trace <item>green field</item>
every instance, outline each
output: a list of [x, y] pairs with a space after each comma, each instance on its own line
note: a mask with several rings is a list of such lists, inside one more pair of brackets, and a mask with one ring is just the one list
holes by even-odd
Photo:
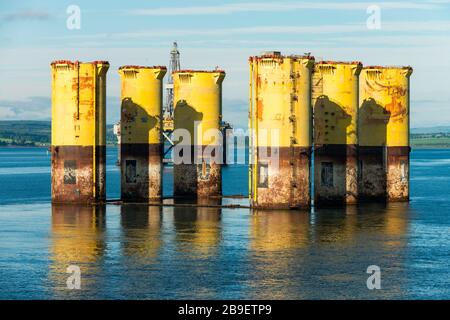
[[[49, 146], [51, 142], [51, 121], [0, 121], [0, 146]], [[107, 135], [106, 133], [107, 144], [111, 145], [116, 144], [116, 138], [113, 133], [113, 125], [107, 125]]]
[[410, 142], [412, 147], [415, 148], [421, 148], [419, 147], [429, 148], [433, 147], [434, 148], [450, 148], [450, 136], [434, 137], [420, 137], [420, 138], [412, 136]]

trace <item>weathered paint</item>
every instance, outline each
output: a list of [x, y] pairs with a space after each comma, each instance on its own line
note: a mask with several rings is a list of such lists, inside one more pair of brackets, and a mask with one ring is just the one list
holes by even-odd
[[[359, 151], [358, 157], [359, 165], [359, 202], [372, 201], [382, 201], [386, 200], [386, 173], [385, 164], [387, 147], [383, 146], [369, 146], [359, 145], [358, 151]], [[364, 127], [361, 125], [360, 130]]]
[[314, 200], [315, 206], [328, 205], [342, 205], [356, 203], [358, 198], [358, 177], [357, 152], [358, 138], [357, 133], [358, 101], [358, 80], [362, 66], [360, 62], [327, 62], [316, 63], [314, 70], [312, 90], [313, 90], [314, 126]]
[[[208, 131], [214, 133], [220, 133], [220, 123], [222, 119], [222, 83], [226, 73], [220, 70], [210, 71], [203, 71], [181, 70], [173, 73], [174, 89], [174, 127], [175, 131], [183, 129], [190, 134], [190, 140], [184, 140], [179, 142], [178, 146], [184, 146], [186, 152], [190, 152], [190, 163], [174, 163], [174, 196], [179, 197], [197, 197], [201, 198], [221, 195], [222, 190], [221, 181], [221, 174], [223, 159], [222, 154], [223, 146], [220, 137], [208, 135]], [[216, 150], [211, 153], [207, 150]]]
[[101, 202], [105, 200], [106, 161], [105, 157], [106, 135], [105, 103], [106, 99], [106, 73], [109, 67], [109, 62], [99, 61], [87, 63], [64, 61], [55, 61], [51, 63], [52, 73], [52, 202], [86, 203]]
[[412, 71], [412, 67], [380, 67], [376, 66], [363, 68], [360, 79], [359, 141], [360, 147], [359, 157], [360, 175], [359, 187], [362, 200], [374, 200], [405, 201], [409, 200], [409, 81]]
[[125, 202], [157, 202], [161, 199], [162, 193], [162, 156], [163, 148], [161, 144], [121, 144], [121, 199]]
[[387, 185], [387, 201], [409, 201], [409, 161], [410, 147], [406, 146], [400, 147], [391, 147], [393, 146], [387, 148], [387, 177], [386, 181]]
[[[220, 196], [222, 191], [221, 186], [221, 176], [222, 165], [203, 155], [206, 147], [204, 146], [198, 146], [189, 148], [192, 155], [191, 160], [191, 164], [174, 164], [174, 194], [178, 197], [193, 197], [206, 198], [210, 196]], [[222, 147], [219, 145], [218, 149]]]
[[357, 171], [357, 148], [355, 145], [335, 144], [328, 144], [326, 145], [316, 146], [314, 152], [315, 166], [314, 170], [315, 178], [315, 206], [341, 206], [347, 204], [354, 204], [357, 200], [357, 184], [358, 180]]
[[310, 162], [312, 138], [311, 79], [311, 74], [314, 63], [314, 58], [310, 56], [283, 56], [279, 54], [267, 54], [249, 58], [250, 73], [249, 127], [252, 132], [250, 139], [251, 161], [249, 173], [249, 195], [252, 207], [256, 208], [275, 209], [310, 207]]
[[123, 66], [118, 69], [121, 79], [121, 165], [121, 199], [126, 202], [139, 202], [160, 201], [162, 194], [162, 163], [163, 141], [161, 135], [162, 113], [162, 80], [166, 72], [166, 67]]

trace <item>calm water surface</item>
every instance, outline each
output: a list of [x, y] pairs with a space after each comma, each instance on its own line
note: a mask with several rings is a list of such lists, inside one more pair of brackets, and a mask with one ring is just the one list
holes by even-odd
[[[50, 205], [50, 157], [44, 148], [0, 148], [0, 299], [19, 299], [83, 298], [90, 299], [191, 299], [317, 299], [338, 298], [385, 299], [389, 298], [450, 299], [450, 150], [413, 150], [411, 165], [411, 200], [410, 204], [369, 205], [339, 209], [316, 210], [312, 212], [292, 211], [252, 211], [245, 209], [166, 207], [162, 208], [133, 205], [110, 205], [95, 207], [54, 206]], [[237, 165], [224, 168], [224, 194], [247, 194], [247, 166]], [[110, 199], [119, 198], [119, 171], [115, 165], [116, 149], [108, 149], [107, 193]], [[382, 289], [370, 291], [366, 286], [368, 265], [377, 265], [381, 268]], [[79, 265], [82, 273], [81, 290], [67, 290], [68, 265]], [[172, 168], [164, 170], [164, 195], [171, 195]], [[224, 203], [247, 204], [247, 200], [223, 199]]]

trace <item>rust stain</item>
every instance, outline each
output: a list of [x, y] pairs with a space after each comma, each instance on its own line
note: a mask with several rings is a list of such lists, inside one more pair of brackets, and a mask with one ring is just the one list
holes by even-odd
[[406, 116], [407, 115], [407, 111], [405, 105], [401, 103], [403, 99], [406, 94], [406, 90], [404, 88], [400, 87], [391, 87], [393, 88], [388, 88], [388, 94], [389, 94], [391, 98], [391, 102], [387, 104], [386, 105], [386, 110], [390, 112], [391, 116], [393, 119], [393, 121], [402, 121], [405, 115]]
[[264, 120], [263, 119], [263, 111], [264, 107], [263, 102], [262, 100], [257, 98], [257, 103], [256, 107], [257, 111], [257, 119], [260, 121]]
[[95, 110], [93, 104], [92, 100], [91, 102], [90, 100], [90, 104], [89, 106], [86, 114], [85, 117], [86, 120], [90, 120], [94, 118], [95, 114]]
[[80, 76], [79, 79], [79, 88], [80, 90], [89, 89], [93, 89], [94, 87], [94, 78], [91, 76]]
[[[273, 163], [265, 159], [260, 159], [261, 163], [259, 171], [264, 167], [267, 172], [267, 177], [263, 178], [269, 180], [264, 183], [258, 183], [257, 200], [252, 202], [252, 207], [262, 209], [278, 209], [305, 208], [309, 207], [311, 201], [309, 184], [310, 186], [310, 160], [311, 148], [305, 147], [281, 147], [279, 150], [279, 156], [278, 163]], [[255, 173], [261, 175], [261, 171], [259, 172]], [[261, 182], [261, 177], [257, 180]]]
[[208, 155], [204, 155], [204, 151], [207, 146], [198, 146], [190, 148], [193, 155], [194, 153], [194, 148], [198, 148], [198, 152], [200, 159], [196, 160], [201, 163], [181, 164], [174, 164], [174, 194], [176, 197], [197, 198], [206, 198], [218, 196], [222, 195], [222, 165], [214, 161], [214, 154], [211, 159]]
[[389, 201], [408, 201], [409, 197], [409, 157], [410, 147], [388, 147], [387, 151], [388, 153], [388, 161], [387, 176], [386, 181], [387, 197]]
[[356, 203], [358, 196], [358, 179], [357, 156], [357, 146], [341, 144], [337, 145], [325, 144], [320, 147], [315, 149], [314, 164], [314, 197], [316, 206], [337, 206]]
[[149, 144], [141, 143], [131, 144], [123, 143], [121, 146], [121, 198], [127, 202], [139, 202], [160, 201], [162, 193], [162, 145], [158, 144]]
[[[52, 202], [57, 203], [67, 202], [76, 203], [88, 203], [101, 202], [105, 200], [105, 156], [106, 150], [104, 146], [100, 146], [96, 147], [95, 160], [92, 146], [85, 147], [77, 146], [52, 146]], [[96, 161], [96, 171], [93, 170], [93, 161]], [[94, 196], [94, 187], [97, 193]]]

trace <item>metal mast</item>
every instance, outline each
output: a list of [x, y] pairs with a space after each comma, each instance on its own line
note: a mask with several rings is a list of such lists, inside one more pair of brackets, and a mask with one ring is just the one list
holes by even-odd
[[173, 100], [173, 81], [172, 72], [180, 70], [180, 54], [177, 46], [177, 42], [174, 41], [172, 49], [170, 53], [171, 57], [170, 59], [168, 77], [166, 87], [166, 103], [164, 109], [164, 119], [173, 119], [173, 113], [174, 109]]

